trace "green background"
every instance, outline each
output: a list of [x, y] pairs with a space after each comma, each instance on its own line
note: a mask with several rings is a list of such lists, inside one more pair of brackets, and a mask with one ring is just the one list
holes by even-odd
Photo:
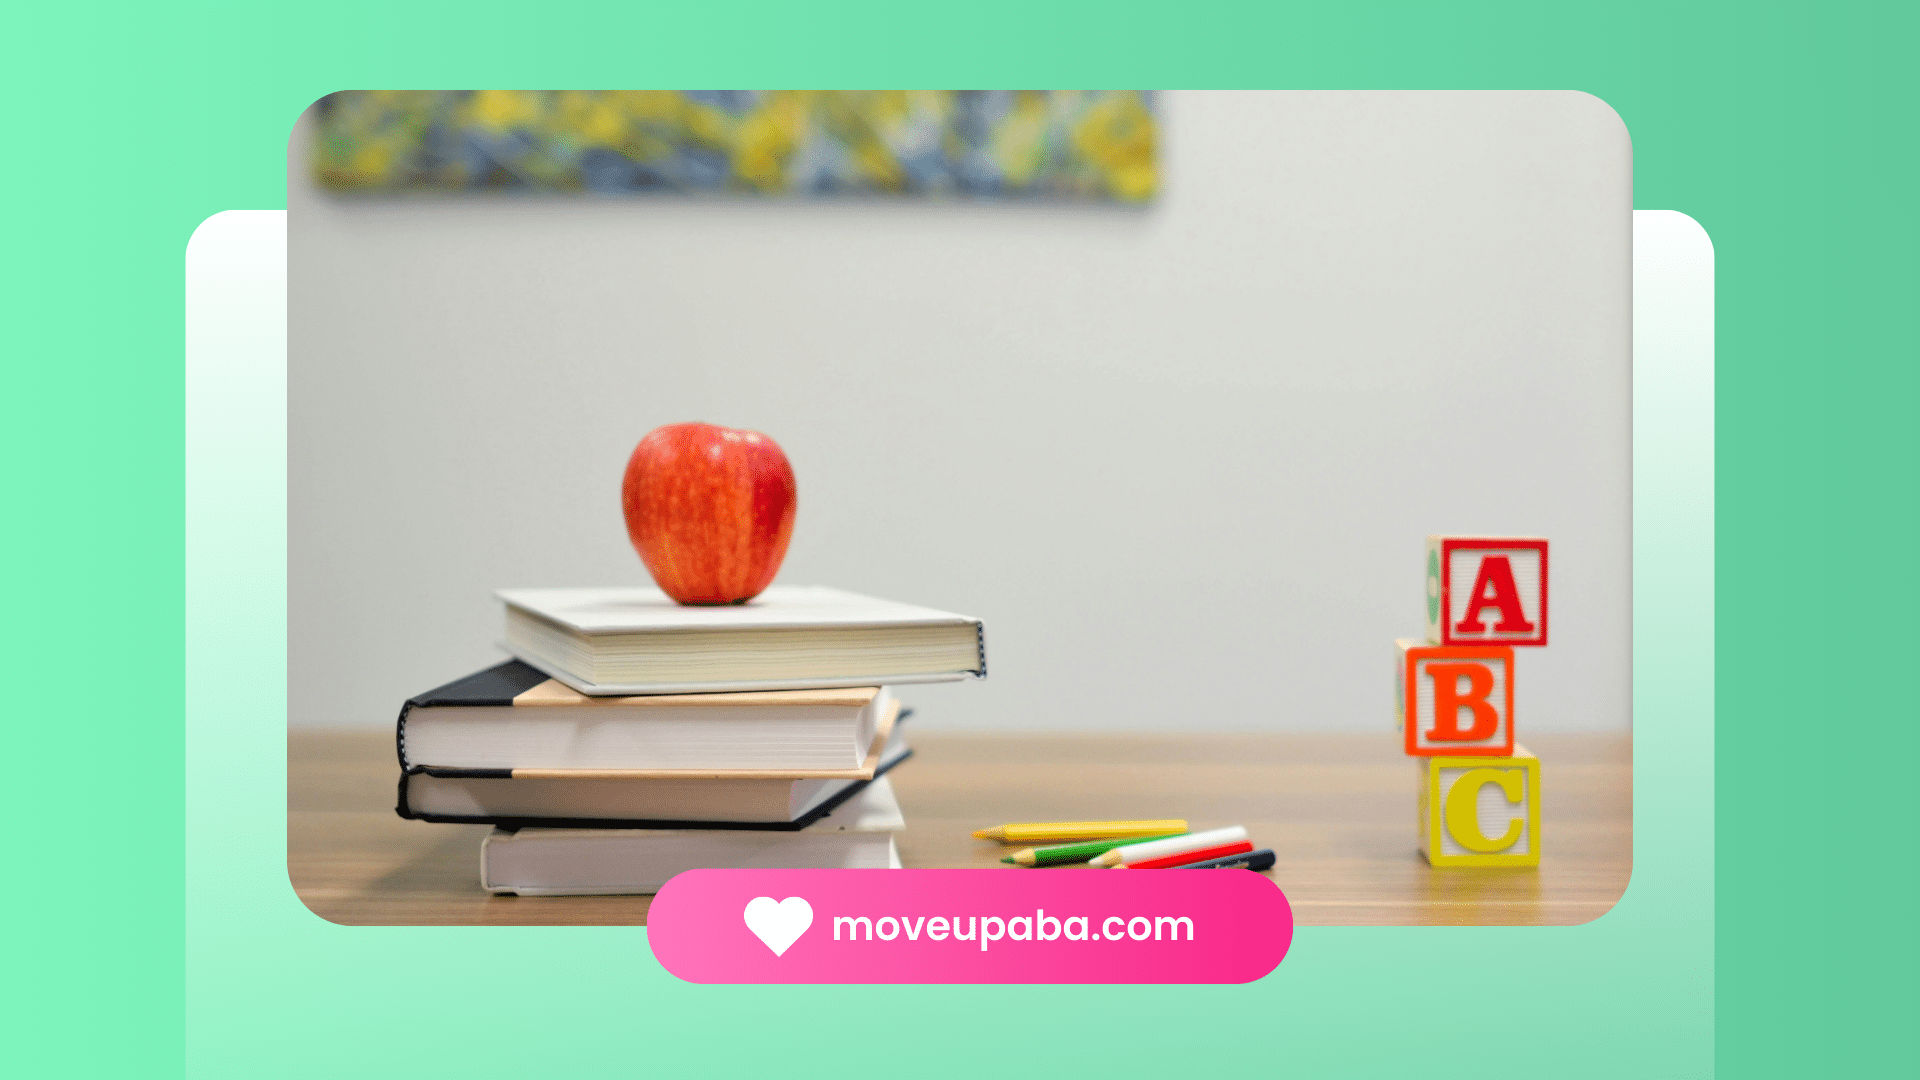
[[[1506, 1070], [1565, 1075], [1700, 1075], [1713, 1070], [1718, 947], [1718, 1062], [1731, 1076], [1871, 1068], [1911, 997], [1893, 964], [1911, 948], [1908, 857], [1873, 831], [1893, 819], [1913, 729], [1894, 617], [1916, 609], [1903, 549], [1913, 538], [1914, 347], [1893, 321], [1913, 305], [1912, 5], [1759, 6], [1318, 4], [745, 4], [722, 5], [144, 5], [14, 9], [7, 18], [4, 278], [8, 606], [4, 644], [17, 673], [5, 712], [12, 751], [9, 1060], [38, 1075], [272, 1075], [456, 1075], [681, 1069], [840, 1075], [850, 1069], [1161, 1074], [1202, 1062], [1307, 1075]], [[199, 735], [225, 740], [185, 778], [181, 253], [194, 226], [220, 209], [284, 206], [284, 144], [294, 116], [322, 92], [362, 86], [766, 86], [823, 84], [1586, 89], [1615, 106], [1635, 137], [1637, 206], [1686, 210], [1712, 234], [1718, 254], [1718, 660], [1694, 568], [1711, 536], [1638, 503], [1636, 527], [1636, 880], [1614, 913], [1580, 929], [1304, 929], [1278, 973], [1255, 986], [1202, 988], [717, 988], [680, 985], [654, 966], [637, 928], [333, 928], [297, 905], [282, 870], [283, 520], [272, 501], [238, 504], [207, 550], [242, 587], [205, 614], [221, 701], [191, 718]], [[1700, 461], [1708, 429], [1677, 422], [1637, 449], [1641, 501], [1654, 463]], [[1726, 722], [1713, 790], [1706, 783], [1710, 662]], [[1173, 1022], [1194, 1032], [1125, 1051], [1115, 1037]], [[82, 642], [111, 628], [115, 675], [102, 680]], [[1842, 751], [1807, 773], [1807, 751], [1830, 739]], [[195, 879], [187, 892], [182, 805], [192, 829]]]

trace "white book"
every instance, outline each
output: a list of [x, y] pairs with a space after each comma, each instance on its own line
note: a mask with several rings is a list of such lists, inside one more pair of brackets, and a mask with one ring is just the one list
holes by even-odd
[[825, 868], [876, 869], [900, 867], [894, 836], [905, 824], [888, 779], [882, 776], [814, 825], [796, 832], [699, 829], [681, 830], [523, 828], [514, 833], [496, 829], [482, 841], [480, 873], [482, 887], [491, 892], [536, 896], [647, 894], [657, 892], [673, 875], [695, 868]]
[[[690, 827], [706, 823], [752, 824], [765, 828], [804, 827], [870, 781], [850, 778], [762, 778], [702, 779], [528, 778], [481, 776], [423, 768], [402, 774], [398, 807], [400, 817], [433, 822], [544, 825], [555, 827], [619, 827], [637, 823], [658, 823], [652, 827]], [[902, 730], [897, 726], [880, 755], [876, 776], [884, 774], [911, 754]]]
[[400, 714], [398, 740], [403, 767], [428, 766], [441, 769], [508, 770], [522, 776], [527, 770], [750, 771], [830, 772], [860, 769], [900, 707], [887, 687], [616, 697], [585, 696], [522, 663], [508, 662], [411, 699]]
[[681, 606], [655, 587], [507, 589], [495, 593], [506, 605], [505, 647], [519, 659], [586, 695], [629, 695], [862, 686], [954, 680], [985, 676], [984, 632], [979, 619], [827, 588], [775, 585], [745, 604], [713, 606]]

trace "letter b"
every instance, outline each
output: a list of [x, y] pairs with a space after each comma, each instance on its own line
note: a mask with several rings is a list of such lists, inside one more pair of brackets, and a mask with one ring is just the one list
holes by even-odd
[[[1460, 742], [1483, 740], [1494, 734], [1499, 722], [1498, 712], [1486, 699], [1494, 688], [1494, 675], [1486, 665], [1478, 663], [1429, 663], [1425, 670], [1432, 682], [1435, 724], [1427, 737], [1437, 740]], [[1470, 727], [1462, 728], [1459, 724], [1461, 709], [1469, 710], [1474, 718]], [[1465, 694], [1460, 693], [1459, 682], [1462, 678], [1468, 682], [1469, 688]]]
[[1061, 937], [1061, 921], [1056, 918], [1045, 916], [1043, 909], [1037, 909], [1035, 919], [1036, 935], [1039, 940], [1051, 941]]
[[1514, 743], [1514, 653], [1509, 646], [1431, 646], [1404, 639], [1396, 643], [1399, 653], [1397, 698], [1400, 703], [1405, 752], [1411, 756], [1454, 755], [1504, 756], [1511, 753]]

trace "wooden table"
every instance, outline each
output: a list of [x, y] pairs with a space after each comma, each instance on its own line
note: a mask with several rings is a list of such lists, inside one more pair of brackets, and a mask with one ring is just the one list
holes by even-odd
[[[1391, 735], [987, 734], [913, 731], [914, 757], [891, 774], [908, 825], [897, 842], [906, 867], [976, 867], [1032, 873], [999, 864], [1001, 845], [971, 839], [971, 830], [1003, 822], [1185, 816], [1198, 829], [1244, 823], [1258, 845], [1276, 849], [1275, 871], [1301, 925], [1579, 924], [1607, 912], [1626, 888], [1631, 868], [1631, 741], [1623, 735], [1535, 735], [1525, 741], [1542, 760], [1543, 857], [1539, 869], [1431, 869], [1415, 851], [1414, 769]], [[401, 820], [393, 812], [397, 771], [390, 732], [305, 730], [291, 732], [289, 743], [289, 871], [295, 890], [316, 914], [344, 924], [644, 924], [650, 897], [491, 897], [478, 886], [478, 850], [486, 826], [440, 825]]]

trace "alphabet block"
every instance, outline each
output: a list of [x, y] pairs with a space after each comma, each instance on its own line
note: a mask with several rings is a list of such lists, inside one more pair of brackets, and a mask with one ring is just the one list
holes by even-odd
[[1433, 867], [1463, 866], [1484, 867], [1538, 866], [1540, 855], [1540, 767], [1538, 759], [1523, 747], [1515, 747], [1512, 757], [1429, 757], [1417, 760], [1419, 849]]
[[1537, 537], [1483, 538], [1430, 536], [1427, 541], [1427, 641], [1442, 645], [1497, 644], [1519, 646], [1545, 646], [1548, 642], [1548, 540]]
[[1407, 755], [1506, 756], [1514, 753], [1514, 652], [1507, 646], [1436, 646], [1399, 638], [1396, 689], [1397, 716]]

